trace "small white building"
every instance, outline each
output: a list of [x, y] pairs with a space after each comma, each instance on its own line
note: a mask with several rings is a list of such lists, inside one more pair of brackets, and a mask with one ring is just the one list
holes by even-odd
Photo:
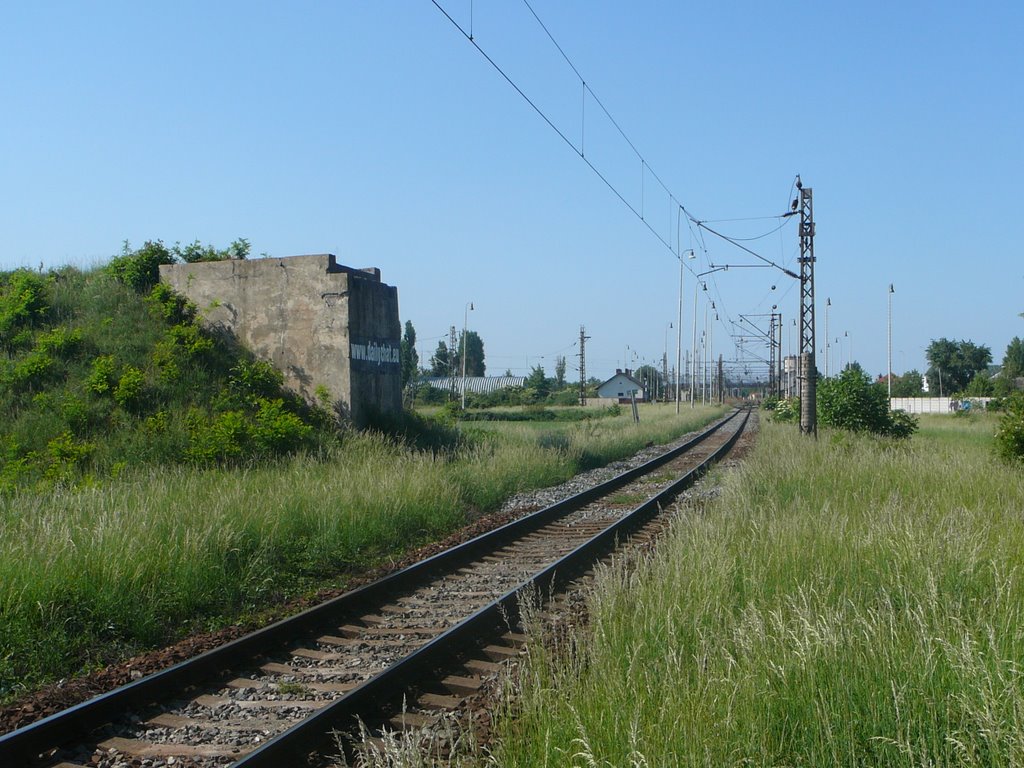
[[624, 373], [621, 369], [616, 369], [616, 374], [608, 380], [598, 386], [597, 395], [601, 398], [615, 399], [622, 403], [629, 403], [632, 395], [638, 401], [646, 401], [646, 392], [643, 385], [631, 376], [631, 372], [628, 368]]

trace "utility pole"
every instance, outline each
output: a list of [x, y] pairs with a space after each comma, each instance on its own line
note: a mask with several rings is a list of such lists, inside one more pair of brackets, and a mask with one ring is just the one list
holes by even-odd
[[800, 288], [801, 304], [800, 327], [800, 352], [801, 400], [800, 429], [803, 434], [812, 434], [817, 438], [815, 340], [814, 291], [814, 241], [815, 227], [813, 219], [813, 204], [812, 189], [803, 187], [798, 175], [796, 184], [799, 194], [800, 223], [799, 228], [800, 256]]
[[585, 326], [580, 325], [579, 350], [579, 367], [580, 373], [579, 396], [579, 401], [581, 406], [586, 406], [586, 384], [585, 361], [585, 341], [591, 338], [585, 334]]
[[724, 402], [724, 385], [723, 362], [723, 357], [721, 352], [718, 359], [717, 373], [718, 387], [718, 401], [720, 405]]
[[768, 380], [768, 391], [770, 396], [777, 396], [777, 389], [775, 377], [776, 370], [775, 361], [775, 315], [774, 310], [770, 315], [769, 335]]

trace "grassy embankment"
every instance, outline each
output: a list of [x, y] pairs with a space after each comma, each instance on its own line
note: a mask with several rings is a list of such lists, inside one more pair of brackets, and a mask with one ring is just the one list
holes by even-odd
[[591, 598], [591, 623], [585, 634], [549, 652], [534, 646], [512, 714], [502, 722], [503, 741], [496, 763], [505, 766], [828, 766], [1022, 765], [1024, 754], [1024, 474], [992, 458], [993, 419], [923, 418], [921, 432], [906, 445], [825, 432], [817, 443], [801, 438], [793, 427], [767, 424], [750, 462], [726, 477], [723, 495], [703, 509], [683, 513], [660, 551], [631, 570], [604, 571]]
[[354, 435], [324, 456], [302, 457], [248, 469], [198, 469], [180, 466], [145, 471], [93, 488], [0, 497], [0, 695], [174, 638], [188, 627], [215, 626], [330, 578], [343, 584], [345, 575], [454, 530], [471, 518], [473, 511], [491, 511], [514, 492], [564, 481], [581, 469], [628, 456], [650, 441], [664, 442], [709, 420], [719, 412], [701, 408], [677, 419], [672, 409], [648, 408], [640, 426], [633, 426], [626, 415], [581, 424], [556, 436], [517, 426], [477, 438], [449, 453], [420, 452], [378, 434]]
[[321, 417], [287, 396], [269, 369], [205, 336], [171, 296], [146, 298], [99, 271], [83, 274], [70, 270], [31, 283], [33, 311], [5, 326], [6, 355], [0, 362], [4, 410], [0, 505], [0, 701], [26, 688], [174, 639], [190, 629], [223, 625], [299, 592], [329, 583], [343, 584], [347, 575], [456, 529], [476, 511], [492, 510], [515, 491], [556, 483], [583, 469], [626, 456], [650, 441], [660, 442], [697, 427], [719, 413], [706, 409], [677, 418], [671, 408], [645, 408], [643, 424], [635, 428], [626, 415], [554, 427], [471, 427], [428, 450], [378, 434], [329, 435]]

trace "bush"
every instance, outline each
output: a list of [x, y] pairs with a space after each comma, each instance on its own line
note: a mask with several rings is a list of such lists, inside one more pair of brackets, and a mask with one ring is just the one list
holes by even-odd
[[279, 393], [284, 383], [283, 375], [271, 362], [255, 359], [243, 359], [231, 368], [228, 383], [232, 392], [240, 397], [246, 402], [253, 403], [259, 398], [271, 397]]
[[93, 359], [91, 366], [91, 372], [86, 381], [86, 388], [95, 394], [102, 395], [114, 391], [117, 365], [115, 359], [112, 355], [103, 355]]
[[869, 377], [858, 368], [848, 367], [837, 377], [819, 380], [817, 391], [817, 412], [822, 425], [857, 432], [865, 432], [898, 438], [908, 438], [917, 428], [917, 420], [912, 416], [902, 412], [898, 417], [889, 411], [889, 402], [885, 391], [872, 385]]
[[213, 340], [203, 332], [201, 328], [193, 322], [176, 324], [169, 328], [165, 337], [154, 346], [152, 360], [159, 373], [159, 378], [166, 383], [176, 383], [181, 377], [182, 371], [202, 359], [210, 356], [214, 349]]
[[1010, 461], [1024, 461], [1024, 393], [1019, 392], [1005, 399], [1004, 403], [1005, 411], [1001, 417], [995, 436], [995, 445], [997, 453], [1003, 458]]
[[59, 357], [66, 358], [70, 357], [82, 346], [83, 336], [81, 330], [70, 330], [63, 326], [59, 326], [49, 331], [40, 334], [36, 343], [37, 349], [46, 352], [51, 352]]
[[196, 308], [194, 304], [165, 284], [157, 283], [146, 297], [145, 301], [148, 307], [158, 316], [168, 323], [176, 324], [187, 323], [194, 320], [196, 313]]
[[186, 456], [199, 463], [235, 463], [248, 457], [270, 457], [292, 453], [308, 445], [313, 429], [297, 415], [286, 410], [283, 399], [262, 399], [257, 400], [254, 414], [241, 409], [223, 411], [208, 419], [194, 411], [189, 418], [190, 443]]
[[35, 350], [22, 358], [16, 361], [10, 373], [11, 383], [16, 389], [25, 390], [37, 390], [44, 387], [54, 372], [55, 361], [49, 354], [41, 350]]
[[774, 408], [773, 421], [783, 423], [797, 423], [800, 419], [800, 399], [796, 397], [779, 399]]
[[141, 402], [144, 389], [145, 377], [141, 370], [133, 366], [127, 366], [123, 372], [113, 393], [114, 400], [124, 408], [128, 409], [138, 406]]
[[231, 243], [227, 249], [218, 249], [211, 245], [204, 246], [197, 240], [190, 244], [183, 247], [176, 244], [173, 252], [186, 263], [193, 263], [219, 261], [234, 259], [238, 260], [247, 258], [251, 248], [250, 243], [244, 238], [240, 238]]
[[132, 251], [128, 242], [126, 241], [121, 255], [111, 260], [106, 269], [114, 278], [141, 293], [155, 286], [159, 281], [159, 266], [176, 263], [176, 258], [164, 245], [161, 240], [145, 242], [138, 250]]
[[65, 482], [72, 479], [80, 465], [87, 461], [95, 449], [94, 444], [83, 441], [76, 441], [68, 431], [50, 440], [47, 446], [47, 452], [50, 464], [46, 471], [46, 477], [52, 480]]
[[281, 399], [261, 399], [258, 403], [258, 410], [254, 418], [252, 437], [258, 450], [267, 455], [276, 455], [290, 453], [300, 449], [306, 443], [312, 432], [312, 427], [306, 424], [296, 415], [285, 410], [284, 403]]
[[27, 345], [31, 336], [23, 332], [44, 318], [49, 308], [47, 281], [39, 275], [28, 270], [21, 269], [7, 274], [0, 274], [0, 346], [8, 352]]
[[902, 410], [896, 410], [889, 413], [890, 423], [888, 434], [890, 436], [899, 439], [909, 438], [918, 428], [918, 421], [916, 417]]

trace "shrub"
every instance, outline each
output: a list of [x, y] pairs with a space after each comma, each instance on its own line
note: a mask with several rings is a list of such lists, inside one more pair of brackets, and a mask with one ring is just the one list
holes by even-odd
[[81, 330], [70, 330], [62, 325], [51, 330], [40, 334], [36, 343], [37, 349], [55, 354], [60, 357], [65, 358], [69, 357], [82, 347], [83, 336]]
[[141, 370], [133, 366], [127, 366], [123, 372], [113, 393], [114, 400], [124, 408], [136, 407], [141, 402], [144, 389], [145, 377]]
[[774, 412], [772, 419], [777, 422], [784, 423], [795, 423], [800, 421], [800, 398], [793, 397], [781, 399], [775, 404]]
[[257, 447], [261, 452], [271, 455], [290, 453], [299, 449], [306, 443], [312, 432], [312, 427], [308, 426], [296, 415], [285, 410], [283, 400], [279, 399], [260, 399], [252, 430], [252, 437]]
[[274, 365], [266, 361], [255, 359], [243, 359], [230, 369], [228, 384], [233, 394], [242, 398], [246, 402], [255, 403], [258, 398], [270, 397], [279, 394], [284, 382], [283, 375]]
[[995, 445], [997, 453], [1006, 460], [1013, 461], [1024, 461], [1024, 393], [1019, 392], [1005, 399], [1004, 403], [1005, 409], [1000, 419], [995, 436]]
[[165, 284], [157, 283], [146, 297], [145, 302], [152, 312], [165, 321], [174, 324], [188, 323], [194, 320], [196, 313], [196, 308], [194, 304]]
[[67, 481], [71, 479], [80, 465], [84, 463], [93, 453], [95, 446], [91, 443], [83, 441], [76, 441], [70, 432], [64, 432], [48, 442], [47, 447], [47, 453], [50, 463], [46, 471], [46, 477], [57, 481]]
[[249, 438], [249, 427], [243, 411], [225, 411], [208, 420], [202, 413], [193, 410], [187, 419], [190, 433], [190, 440], [187, 452], [187, 457], [199, 463], [236, 460], [242, 457]]
[[148, 290], [159, 282], [159, 266], [176, 262], [175, 256], [167, 249], [161, 241], [146, 241], [139, 250], [132, 251], [128, 242], [126, 241], [121, 255], [111, 260], [106, 269], [114, 278], [140, 292]]
[[30, 338], [24, 331], [44, 318], [49, 308], [49, 300], [46, 280], [39, 275], [28, 270], [21, 269], [7, 274], [0, 274], [0, 346], [9, 352], [26, 345]]
[[102, 395], [113, 391], [115, 386], [117, 365], [115, 359], [112, 355], [103, 355], [93, 359], [91, 366], [91, 372], [86, 381], [86, 388], [93, 393]]
[[901, 438], [909, 437], [917, 428], [916, 419], [907, 413], [895, 418], [890, 412], [886, 391], [872, 385], [869, 377], [858, 368], [848, 367], [839, 376], [820, 380], [817, 391], [817, 411], [822, 425], [858, 432], [867, 432], [880, 435]]
[[918, 428], [918, 421], [916, 417], [902, 410], [896, 410], [889, 413], [890, 424], [887, 434], [892, 437], [899, 439], [909, 438]]
[[208, 356], [214, 351], [214, 341], [206, 335], [196, 323], [180, 323], [169, 328], [165, 337], [154, 346], [152, 360], [159, 373], [160, 380], [170, 383], [178, 381], [183, 369]]
[[249, 255], [251, 247], [247, 239], [239, 238], [231, 243], [227, 249], [217, 249], [211, 245], [204, 246], [197, 240], [190, 244], [183, 247], [176, 244], [174, 248], [174, 253], [187, 263], [192, 263], [218, 261], [233, 259], [245, 259]]
[[37, 349], [15, 362], [11, 371], [11, 383], [18, 389], [37, 390], [44, 387], [55, 368], [55, 361], [47, 352]]
[[213, 350], [214, 346], [212, 339], [205, 335], [200, 327], [193, 323], [182, 323], [169, 328], [169, 337], [173, 342], [176, 348], [182, 352], [186, 360], [190, 361], [207, 354]]

